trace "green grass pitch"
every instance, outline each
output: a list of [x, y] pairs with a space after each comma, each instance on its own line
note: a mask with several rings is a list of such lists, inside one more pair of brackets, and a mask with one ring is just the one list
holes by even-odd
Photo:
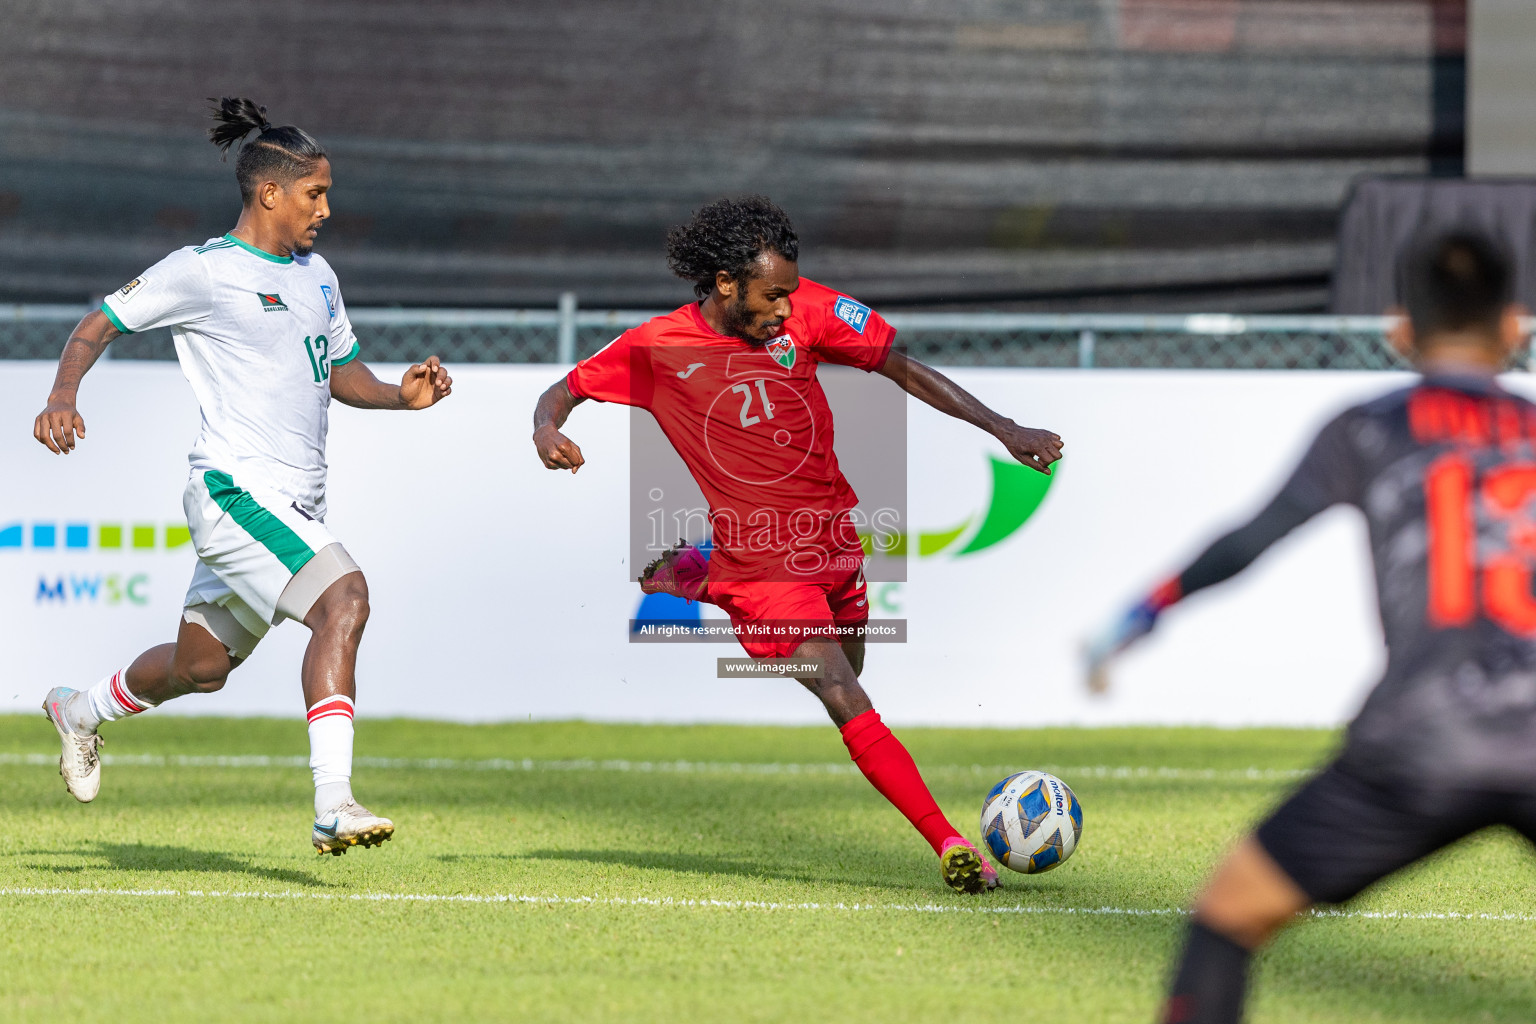
[[[308, 846], [310, 792], [303, 722], [154, 717], [108, 727], [103, 793], [88, 807], [69, 800], [51, 762], [52, 731], [40, 715], [0, 717], [0, 1018], [8, 1022], [355, 1019], [373, 1021], [859, 1021], [1048, 1020], [1143, 1023], [1152, 1019], [1186, 905], [1217, 855], [1329, 750], [1334, 734], [1316, 731], [1155, 729], [999, 731], [899, 729], [946, 811], [974, 835], [981, 796], [1007, 769], [1052, 768], [1077, 790], [1086, 810], [1083, 843], [1066, 866], [1035, 878], [1004, 872], [1005, 889], [982, 898], [944, 890], [928, 847], [850, 767], [834, 729], [624, 726], [553, 722], [472, 727], [404, 721], [360, 721], [355, 782], [360, 800], [397, 821], [396, 839], [379, 849], [320, 858]], [[1536, 895], [1528, 852], [1512, 835], [1487, 833], [1288, 933], [1258, 962], [1253, 1022], [1530, 1021], [1536, 1002]]]

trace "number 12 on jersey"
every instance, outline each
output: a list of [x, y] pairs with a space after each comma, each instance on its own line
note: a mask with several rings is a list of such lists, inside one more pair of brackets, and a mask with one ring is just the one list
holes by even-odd
[[314, 374], [313, 383], [321, 383], [328, 379], [330, 370], [328, 341], [326, 335], [320, 335], [313, 338], [306, 337], [303, 343]]

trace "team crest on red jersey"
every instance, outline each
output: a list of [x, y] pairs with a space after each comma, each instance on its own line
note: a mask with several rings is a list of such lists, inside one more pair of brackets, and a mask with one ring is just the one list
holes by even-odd
[[796, 359], [796, 349], [792, 338], [788, 335], [783, 335], [767, 343], [766, 350], [783, 368], [789, 369], [794, 366]]

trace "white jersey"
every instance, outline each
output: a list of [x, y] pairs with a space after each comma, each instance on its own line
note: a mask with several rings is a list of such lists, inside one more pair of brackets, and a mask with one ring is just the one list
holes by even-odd
[[128, 333], [171, 326], [180, 364], [201, 406], [201, 432], [188, 458], [195, 475], [210, 471], [226, 473], [244, 488], [254, 487], [291, 498], [317, 517], [325, 515], [326, 445], [331, 369], [355, 358], [360, 350], [345, 312], [334, 272], [320, 256], [277, 257], [229, 235], [174, 252], [105, 300], [101, 308], [119, 330]]

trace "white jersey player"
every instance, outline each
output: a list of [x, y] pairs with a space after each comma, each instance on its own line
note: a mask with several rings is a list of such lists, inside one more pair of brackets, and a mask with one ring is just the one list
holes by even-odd
[[75, 799], [90, 802], [100, 787], [99, 726], [189, 693], [217, 691], [273, 625], [290, 617], [313, 631], [302, 670], [316, 792], [312, 841], [318, 852], [340, 854], [353, 845], [372, 846], [391, 838], [394, 825], [355, 803], [350, 786], [357, 649], [369, 612], [367, 584], [360, 570], [325, 526], [326, 438], [331, 398], [362, 408], [422, 409], [449, 395], [452, 381], [434, 356], [410, 368], [398, 387], [379, 382], [362, 362], [333, 271], [311, 248], [329, 212], [330, 164], [318, 142], [297, 127], [268, 125], [264, 109], [245, 99], [223, 99], [216, 109], [211, 139], [224, 150], [256, 131], [240, 148], [235, 167], [244, 205], [236, 228], [219, 239], [175, 252], [120, 289], [80, 322], [66, 345], [48, 404], [35, 422], [35, 438], [59, 454], [69, 453], [86, 432], [75, 402], [80, 380], [116, 335], [170, 326], [180, 363], [200, 403], [202, 420], [183, 503], [198, 558], [176, 642], [153, 648], [86, 691], [55, 687], [43, 704], [62, 741], [60, 772]]

